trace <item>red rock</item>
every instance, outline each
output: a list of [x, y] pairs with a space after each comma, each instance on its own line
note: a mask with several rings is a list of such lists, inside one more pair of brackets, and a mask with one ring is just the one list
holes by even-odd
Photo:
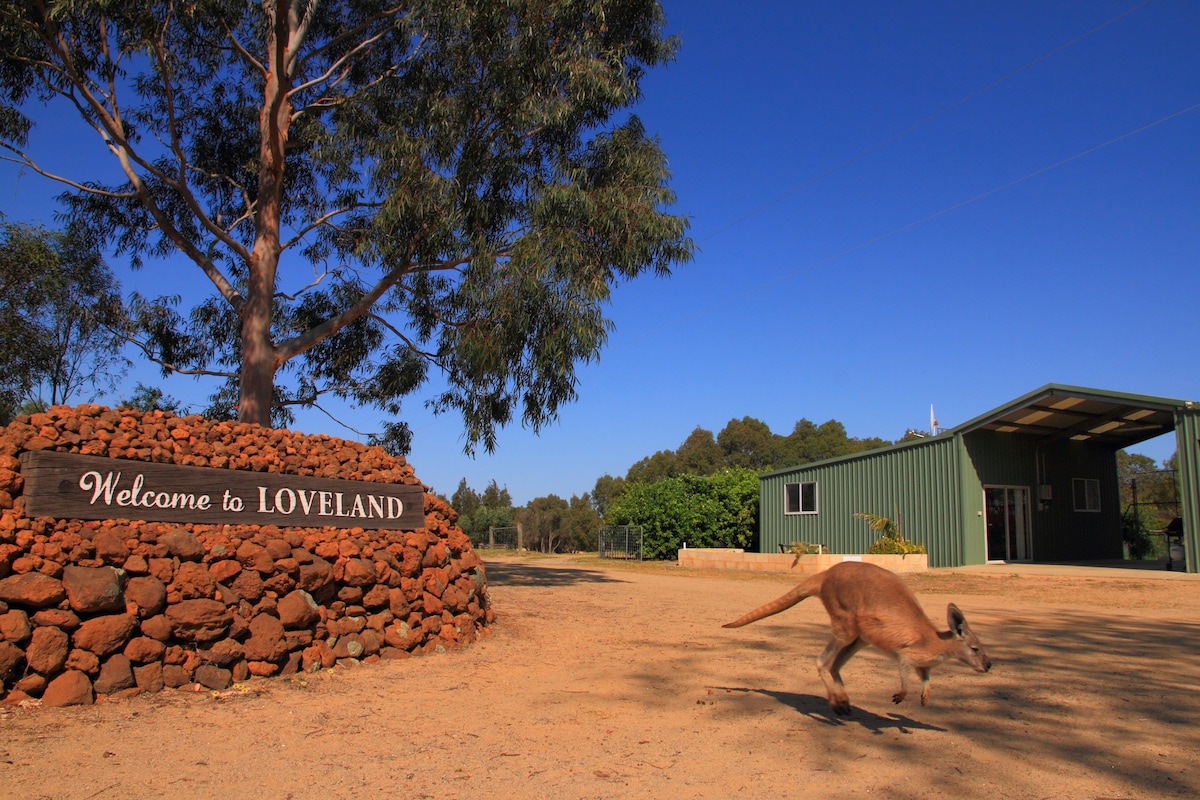
[[170, 621], [175, 636], [185, 641], [196, 642], [210, 642], [224, 635], [232, 623], [231, 615], [224, 604], [214, 600], [204, 599], [189, 599], [167, 607], [166, 615]]
[[98, 656], [102, 657], [122, 649], [137, 627], [137, 619], [130, 614], [115, 614], [91, 618], [83, 622], [71, 637], [75, 647], [94, 653]]
[[75, 630], [81, 623], [80, 617], [70, 610], [52, 608], [38, 610], [32, 617], [33, 625], [60, 628], [68, 632]]
[[229, 587], [238, 597], [251, 602], [256, 602], [262, 597], [264, 589], [262, 579], [256, 571], [250, 570], [242, 570]]
[[376, 575], [373, 563], [362, 559], [351, 558], [346, 560], [342, 566], [343, 570], [342, 581], [349, 586], [356, 587], [366, 587], [376, 584]]
[[198, 653], [202, 660], [207, 663], [212, 663], [223, 667], [227, 667], [244, 658], [244, 648], [233, 639], [220, 639], [209, 649], [201, 649]]
[[30, 673], [15, 682], [12, 688], [13, 691], [27, 696], [41, 696], [44, 692], [49, 680], [46, 676], [36, 673]]
[[271, 662], [253, 661], [247, 662], [247, 667], [250, 674], [257, 677], [271, 677], [277, 674], [280, 670], [279, 665]]
[[217, 690], [224, 690], [232, 684], [232, 675], [229, 670], [210, 664], [203, 664], [196, 669], [194, 676], [195, 682], [210, 689]]
[[12, 609], [0, 615], [0, 639], [16, 643], [23, 642], [29, 638], [33, 629], [28, 616], [22, 609]]
[[166, 604], [166, 587], [159, 579], [151, 576], [129, 578], [124, 591], [125, 600], [134, 603], [142, 617], [151, 617], [161, 614]]
[[291, 592], [296, 586], [295, 580], [289, 575], [285, 573], [273, 575], [263, 582], [263, 587], [265, 592], [272, 592], [279, 596], [285, 595]]
[[144, 691], [153, 692], [162, 691], [165, 685], [164, 674], [164, 665], [159, 662], [152, 662], [147, 664], [132, 667], [134, 679], [138, 688]]
[[425, 614], [431, 617], [439, 617], [444, 609], [444, 605], [441, 599], [425, 591], [422, 596], [422, 606]]
[[101, 694], [112, 694], [122, 690], [131, 688], [136, 685], [130, 660], [122, 654], [118, 653], [105, 660], [100, 668], [100, 672], [93, 685], [94, 690]]
[[209, 566], [209, 572], [213, 579], [220, 583], [227, 583], [238, 574], [242, 571], [242, 565], [235, 560], [231, 559], [224, 559], [212, 562]]
[[465, 609], [468, 601], [467, 596], [457, 585], [453, 584], [447, 587], [441, 598], [445, 608], [449, 609], [452, 613], [459, 613]]
[[336, 663], [336, 656], [325, 641], [317, 641], [302, 651], [301, 668], [304, 672], [315, 672], [323, 668], [332, 668]]
[[287, 541], [282, 538], [271, 537], [267, 539], [264, 546], [274, 562], [292, 557], [292, 547]]
[[216, 588], [216, 582], [206, 566], [198, 562], [183, 562], [176, 571], [171, 588], [179, 591], [182, 599], [211, 598]]
[[165, 664], [161, 668], [161, 678], [164, 686], [172, 688], [177, 688], [185, 685], [191, 682], [188, 675], [181, 665]]
[[109, 566], [95, 568], [76, 566], [65, 566], [62, 581], [72, 610], [84, 614], [109, 613], [125, 610], [123, 590], [124, 575], [121, 571]]
[[391, 588], [388, 593], [388, 605], [391, 612], [397, 617], [404, 617], [410, 612], [411, 606], [404, 592], [398, 588]]
[[274, 570], [274, 561], [266, 549], [251, 542], [245, 542], [237, 550], [237, 559], [246, 569], [255, 571], [262, 574], [271, 574]]
[[76, 648], [71, 650], [68, 656], [65, 668], [69, 670], [77, 670], [85, 673], [91, 675], [97, 674], [100, 667], [100, 663], [99, 659], [95, 654], [88, 651]]
[[158, 543], [165, 546], [168, 552], [182, 561], [200, 561], [206, 553], [204, 546], [191, 532], [183, 528], [175, 528], [158, 537]]
[[444, 566], [449, 560], [449, 551], [444, 542], [438, 542], [426, 550], [421, 562], [422, 568], [434, 568]]
[[320, 619], [319, 609], [316, 603], [308, 592], [298, 589], [282, 597], [278, 602], [277, 609], [281, 623], [286, 630], [293, 630], [312, 627]]
[[115, 566], [123, 565], [130, 553], [124, 537], [117, 532], [110, 529], [98, 531], [92, 540], [97, 557], [107, 564]]
[[364, 655], [365, 648], [360, 636], [357, 634], [349, 634], [339, 637], [333, 648], [333, 653], [338, 660], [349, 658], [357, 659]]
[[141, 621], [140, 628], [143, 635], [161, 642], [166, 642], [170, 640], [173, 634], [172, 624], [165, 614], [159, 614]]
[[7, 603], [39, 609], [56, 605], [66, 598], [66, 592], [61, 581], [39, 572], [27, 572], [0, 579], [0, 600]]
[[128, 557], [123, 565], [123, 569], [128, 573], [132, 575], [146, 575], [149, 571], [149, 565], [145, 557], [139, 554], [135, 554]]
[[7, 641], [0, 641], [0, 684], [6, 684], [20, 674], [25, 661], [25, 652], [14, 643]]
[[144, 636], [132, 638], [124, 648], [123, 653], [132, 662], [142, 664], [154, 661], [160, 661], [163, 657], [166, 647], [164, 643], [156, 639]]
[[283, 623], [277, 618], [268, 614], [259, 614], [251, 620], [249, 628], [250, 636], [243, 645], [246, 659], [252, 662], [257, 661], [267, 661], [274, 662], [282, 658], [287, 652]]
[[47, 686], [42, 696], [42, 707], [61, 707], [77, 705], [93, 705], [94, 699], [92, 683], [85, 673], [75, 670], [68, 670], [52, 680]]
[[327, 586], [333, 579], [333, 565], [322, 558], [314, 556], [307, 562], [300, 562], [297, 581], [298, 587], [309, 592], [314, 592]]
[[150, 558], [148, 561], [148, 573], [164, 584], [168, 584], [172, 582], [174, 575], [175, 567], [175, 563], [174, 559], [168, 558]]
[[390, 592], [389, 587], [384, 583], [379, 583], [374, 586], [364, 594], [361, 601], [364, 606], [368, 608], [377, 608], [389, 604]]
[[25, 654], [28, 667], [36, 672], [47, 676], [57, 674], [65, 665], [69, 651], [69, 637], [64, 631], [53, 627], [40, 627], [34, 630]]

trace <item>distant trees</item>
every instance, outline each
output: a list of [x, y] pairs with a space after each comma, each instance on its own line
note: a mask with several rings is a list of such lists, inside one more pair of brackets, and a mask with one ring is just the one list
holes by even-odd
[[798, 421], [790, 434], [784, 436], [773, 434], [764, 422], [750, 417], [730, 420], [717, 436], [703, 428], [697, 426], [676, 451], [660, 451], [637, 462], [631, 466], [625, 477], [628, 482], [652, 483], [681, 474], [708, 475], [725, 468], [742, 467], [761, 472], [855, 453], [892, 444], [888, 440], [872, 437], [861, 439], [849, 437], [841, 423], [833, 419], [818, 425], [806, 419]]
[[569, 502], [553, 494], [535, 499], [516, 513], [517, 521], [521, 524], [525, 545], [529, 549], [545, 553], [564, 552], [573, 552], [596, 549], [600, 520], [587, 493], [581, 496], [573, 496]]
[[1117, 454], [1117, 467], [1121, 507], [1131, 514], [1135, 501], [1139, 524], [1146, 530], [1161, 531], [1174, 517], [1179, 515], [1179, 500], [1176, 469], [1177, 465], [1177, 453], [1161, 464], [1156, 463], [1151, 457], [1119, 450]]
[[65, 403], [113, 389], [124, 373], [127, 361], [122, 356], [124, 318], [117, 283], [92, 242], [70, 231], [53, 231], [27, 224], [0, 222], [0, 422], [4, 422], [25, 403], [38, 407]]
[[468, 486], [464, 477], [450, 500], [450, 504], [459, 514], [458, 525], [475, 543], [486, 542], [489, 527], [506, 527], [514, 524], [514, 512], [511, 496], [506, 488], [501, 488], [493, 478], [481, 495]]
[[[633, 464], [624, 477], [600, 476], [591, 493], [565, 500], [554, 495], [534, 499], [527, 506], [515, 510], [512, 518], [522, 524], [526, 547], [550, 553], [595, 549], [600, 525], [641, 525], [644, 533], [644, 558], [673, 558], [684, 542], [693, 547], [755, 547], [758, 533], [759, 473], [777, 468], [859, 452], [891, 444], [880, 438], [849, 438], [842, 423], [832, 420], [818, 425], [802, 418], [787, 436], [774, 435], [765, 423], [750, 417], [732, 419], [718, 435], [696, 426], [676, 451], [662, 450]], [[467, 526], [477, 526], [479, 498], [466, 487], [465, 478], [450, 502], [462, 515], [460, 525], [471, 534]]]

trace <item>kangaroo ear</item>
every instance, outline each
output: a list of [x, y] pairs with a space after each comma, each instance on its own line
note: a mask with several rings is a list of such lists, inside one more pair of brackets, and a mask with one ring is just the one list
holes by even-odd
[[960, 638], [964, 637], [968, 630], [967, 624], [964, 616], [954, 603], [949, 603], [947, 609], [947, 619], [950, 630], [955, 636]]

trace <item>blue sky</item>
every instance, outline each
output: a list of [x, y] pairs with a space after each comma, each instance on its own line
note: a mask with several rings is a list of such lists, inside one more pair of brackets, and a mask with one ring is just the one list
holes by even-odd
[[[414, 469], [435, 490], [449, 495], [462, 477], [480, 491], [494, 478], [520, 504], [551, 493], [568, 499], [658, 450], [677, 448], [697, 425], [718, 433], [731, 418], [754, 417], [786, 435], [798, 419], [842, 421], [851, 436], [898, 439], [907, 428], [927, 428], [931, 403], [943, 428], [954, 426], [1050, 382], [1200, 400], [1196, 337], [1200, 311], [1200, 4], [1189, 0], [1044, 0], [1040, 2], [749, 2], [735, 6], [704, 0], [666, 0], [667, 28], [683, 40], [677, 61], [647, 77], [636, 112], [668, 153], [679, 213], [689, 216], [698, 256], [666, 280], [644, 278], [618, 288], [609, 314], [617, 326], [600, 360], [579, 370], [579, 399], [537, 437], [517, 426], [501, 432], [496, 455], [462, 456], [461, 424], [453, 417], [432, 418], [410, 400]], [[54, 185], [0, 164], [0, 209], [11, 219], [51, 219]], [[42, 131], [42, 151], [107, 174], [104, 153], [63, 129]], [[193, 268], [172, 264], [126, 279], [126, 287], [205, 287]], [[298, 430], [358, 438], [315, 411], [299, 418]], [[165, 389], [186, 402], [202, 402], [207, 386], [173, 378]], [[378, 429], [377, 412], [338, 412], [361, 432]], [[1171, 437], [1134, 448], [1160, 460], [1175, 450]], [[129, 381], [159, 382], [154, 371], [142, 368]]]

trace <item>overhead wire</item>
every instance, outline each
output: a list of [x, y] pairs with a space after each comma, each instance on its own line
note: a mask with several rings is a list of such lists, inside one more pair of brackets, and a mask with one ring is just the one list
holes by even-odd
[[[1200, 108], [1198, 102], [1101, 143], [905, 224], [736, 293], [726, 295], [718, 302], [627, 339], [619, 344], [608, 346], [611, 351], [711, 313], [738, 300], [840, 259], [1053, 170], [1184, 115]], [[1026, 63], [835, 166], [809, 179], [802, 184], [709, 233], [699, 241], [707, 241], [828, 177], [860, 161], [1028, 70], [1086, 39], [1148, 4], [1152, 0], [1142, 0], [1136, 4], [1067, 42]]]
[[743, 297], [750, 295], [847, 256], [1015, 186], [1194, 111], [1200, 109], [1200, 103], [1195, 103], [1158, 119], [1016, 178], [876, 236], [736, 293], [724, 296], [721, 301], [621, 342], [622, 346], [703, 316], [728, 305]]
[[798, 186], [755, 208], [749, 212], [708, 233], [699, 241], [704, 242], [738, 225], [832, 175], [862, 160], [982, 95], [994, 89], [1022, 73], [1068, 49], [1148, 4], [1152, 0], [1143, 0], [1069, 41], [1028, 62], [986, 85], [966, 95], [902, 130], [865, 149], [857, 154], [814, 176]]

